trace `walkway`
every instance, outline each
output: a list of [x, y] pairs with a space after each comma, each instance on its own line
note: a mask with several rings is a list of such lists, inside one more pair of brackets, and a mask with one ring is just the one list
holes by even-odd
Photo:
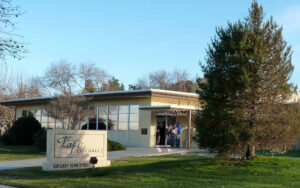
[[[173, 154], [180, 153], [195, 152], [199, 152], [199, 155], [204, 156], [210, 156], [210, 154], [205, 150], [195, 149], [187, 150], [182, 148], [178, 149], [162, 148], [145, 148], [129, 147], [125, 150], [119, 151], [108, 152], [108, 159], [112, 159], [128, 157], [132, 157], [151, 156], [156, 155]], [[36, 159], [19, 160], [13, 161], [6, 161], [0, 162], [0, 170], [6, 170], [20, 168], [33, 167], [42, 166], [42, 165], [46, 160], [46, 158], [38, 158]]]

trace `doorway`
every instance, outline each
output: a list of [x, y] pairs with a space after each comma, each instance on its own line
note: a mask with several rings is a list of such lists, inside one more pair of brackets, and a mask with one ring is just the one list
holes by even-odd
[[175, 124], [176, 122], [176, 116], [156, 116], [156, 147], [167, 147], [171, 144], [169, 144], [169, 139], [170, 135], [168, 130], [172, 127], [171, 126]]

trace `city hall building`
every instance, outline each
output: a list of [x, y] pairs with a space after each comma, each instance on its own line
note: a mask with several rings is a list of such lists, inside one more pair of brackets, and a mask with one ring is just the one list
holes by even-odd
[[[81, 118], [75, 129], [90, 129], [107, 130], [109, 140], [115, 141], [130, 147], [168, 147], [169, 143], [169, 127], [177, 123], [182, 124], [182, 130], [180, 146], [189, 148], [197, 145], [191, 140], [195, 132], [194, 119], [195, 114], [200, 108], [199, 97], [197, 94], [164, 90], [152, 89], [145, 90], [119, 91], [79, 94], [91, 98], [89, 105], [85, 108], [88, 112], [87, 118]], [[43, 127], [55, 129], [68, 129], [67, 124], [68, 120], [52, 118], [45, 110], [51, 100], [56, 99], [53, 97], [41, 97], [37, 98], [33, 98], [1, 101], [0, 104], [7, 106], [14, 107], [16, 119], [25, 116], [34, 116], [40, 122]]]

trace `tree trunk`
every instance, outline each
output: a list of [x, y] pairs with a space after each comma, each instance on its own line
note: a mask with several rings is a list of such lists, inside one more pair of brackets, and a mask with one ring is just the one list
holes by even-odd
[[248, 145], [246, 155], [246, 159], [249, 160], [254, 158], [256, 153], [255, 152], [255, 146]]

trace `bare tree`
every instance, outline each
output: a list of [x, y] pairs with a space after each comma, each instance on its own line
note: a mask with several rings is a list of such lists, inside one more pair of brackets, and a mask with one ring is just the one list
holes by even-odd
[[172, 78], [173, 82], [176, 82], [174, 83], [182, 81], [187, 81], [189, 76], [186, 70], [173, 69], [175, 70], [172, 72]]
[[22, 57], [21, 53], [25, 52], [23, 44], [15, 39], [16, 37], [20, 37], [20, 36], [14, 33], [15, 27], [14, 19], [20, 16], [22, 14], [21, 13], [18, 6], [12, 6], [11, 0], [0, 0], [0, 57], [2, 62], [5, 62], [7, 56], [10, 56], [14, 58], [21, 59]]
[[[75, 128], [78, 124], [79, 118], [84, 119], [87, 115], [88, 111], [85, 109], [88, 105], [88, 103], [91, 99], [87, 97], [83, 96], [73, 96], [69, 94], [67, 94], [63, 95], [57, 96], [55, 100], [51, 101], [46, 110], [47, 110], [50, 116], [56, 119], [63, 120], [61, 119], [67, 120], [66, 124], [68, 129], [75, 129]], [[64, 129], [67, 127], [63, 127]]]
[[149, 76], [150, 86], [154, 88], [163, 89], [168, 89], [169, 87], [169, 85], [171, 81], [170, 74], [163, 70], [161, 70], [159, 71], [150, 73]]
[[[0, 0], [0, 59], [2, 66], [0, 68], [0, 100], [5, 100], [11, 98], [11, 94], [13, 93], [14, 87], [13, 81], [13, 77], [7, 69], [7, 67], [3, 65], [6, 61], [6, 57], [9, 56], [14, 58], [21, 59], [22, 55], [25, 51], [23, 44], [16, 39], [18, 36], [20, 39], [20, 36], [14, 33], [15, 28], [14, 19], [20, 16], [21, 14], [18, 6], [11, 6], [11, 0]], [[14, 117], [14, 109], [0, 105], [0, 128], [4, 125], [12, 124]]]
[[76, 69], [75, 65], [73, 65], [64, 60], [61, 60], [57, 63], [52, 63], [50, 67], [47, 70], [44, 77], [44, 81], [46, 86], [55, 90], [60, 93], [65, 95], [69, 95], [73, 93], [72, 87], [73, 89], [76, 84]]
[[27, 92], [26, 97], [30, 98], [35, 97], [39, 97], [43, 96], [44, 90], [45, 90], [45, 86], [44, 86], [41, 78], [39, 77], [34, 77], [30, 78], [26, 87], [27, 87]]
[[93, 92], [100, 91], [101, 87], [107, 82], [108, 78], [110, 78], [109, 74], [106, 71], [99, 68], [94, 64], [92, 63], [81, 63], [79, 66], [78, 74], [79, 80], [82, 83], [80, 84], [79, 84], [81, 88], [83, 93]]
[[[7, 69], [5, 65], [2, 65], [0, 69], [1, 70], [0, 79], [0, 100], [7, 100], [11, 94], [13, 90], [13, 81], [12, 76]], [[2, 128], [2, 126], [9, 125], [11, 125], [14, 119], [14, 109], [12, 108], [1, 105], [0, 106], [0, 128]]]
[[170, 90], [188, 92], [194, 92], [198, 89], [196, 82], [191, 79], [190, 80], [188, 73], [184, 70], [180, 70], [176, 69], [172, 72], [169, 72], [162, 70], [156, 72], [152, 72], [150, 73], [146, 76], [142, 78], [139, 78], [136, 84], [134, 85], [130, 85], [129, 88], [134, 90], [139, 89], [149, 89], [147, 88], [163, 89]]

